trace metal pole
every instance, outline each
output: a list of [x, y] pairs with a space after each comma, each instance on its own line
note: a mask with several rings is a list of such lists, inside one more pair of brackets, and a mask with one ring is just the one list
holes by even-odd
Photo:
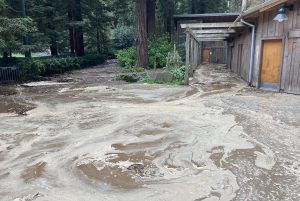
[[[29, 58], [30, 60], [31, 56], [31, 53], [29, 47], [28, 48], [29, 43], [29, 39], [27, 34], [25, 33], [23, 37], [23, 44], [25, 47], [25, 58]], [[25, 4], [25, 0], [20, 0], [21, 12], [21, 16], [25, 18], [26, 17]]]

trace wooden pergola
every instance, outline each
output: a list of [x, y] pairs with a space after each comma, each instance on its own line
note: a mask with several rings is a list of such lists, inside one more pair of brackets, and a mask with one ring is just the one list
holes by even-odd
[[198, 65], [201, 63], [201, 59], [199, 55], [201, 55], [202, 47], [202, 42], [206, 41], [210, 42], [217, 41], [227, 41], [237, 33], [236, 28], [241, 28], [245, 26], [239, 22], [233, 23], [235, 22], [223, 22], [201, 23], [184, 23], [180, 24], [181, 28], [185, 30], [186, 36], [186, 41], [185, 46], [186, 50], [186, 60], [185, 69], [186, 67], [185, 76], [185, 85], [189, 85], [189, 78], [193, 73]]

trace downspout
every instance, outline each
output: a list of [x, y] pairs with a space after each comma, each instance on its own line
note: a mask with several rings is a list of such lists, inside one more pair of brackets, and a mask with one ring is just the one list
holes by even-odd
[[251, 42], [250, 52], [250, 56], [249, 73], [248, 78], [249, 86], [253, 85], [252, 84], [253, 71], [254, 63], [255, 44], [255, 35], [256, 29], [255, 25], [249, 23], [245, 21], [242, 18], [240, 19], [241, 23], [242, 23], [250, 27], [251, 27], [252, 31]]

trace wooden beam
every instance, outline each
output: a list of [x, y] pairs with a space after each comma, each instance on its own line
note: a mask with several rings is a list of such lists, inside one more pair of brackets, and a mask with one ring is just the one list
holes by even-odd
[[184, 83], [185, 85], [189, 85], [189, 78], [190, 62], [190, 34], [188, 31], [186, 34], [186, 61], [185, 70]]
[[181, 28], [185, 29], [188, 28], [194, 29], [197, 28], [224, 28], [229, 27], [227, 28], [232, 27], [230, 28], [237, 27], [244, 27], [244, 25], [242, 23], [238, 22], [234, 24], [231, 22], [221, 22], [219, 23], [197, 23], [185, 24], [181, 24]]
[[231, 35], [229, 34], [196, 34], [196, 37], [199, 38], [221, 38], [228, 37]]
[[223, 41], [227, 38], [197, 38], [198, 41]]
[[224, 34], [235, 33], [237, 32], [233, 29], [227, 30], [229, 29], [209, 29], [205, 30], [194, 30], [192, 31], [196, 34], [219, 34], [223, 33]]

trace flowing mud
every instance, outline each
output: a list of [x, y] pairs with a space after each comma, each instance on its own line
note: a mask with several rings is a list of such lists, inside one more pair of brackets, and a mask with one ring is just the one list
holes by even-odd
[[[117, 82], [112, 79], [119, 69], [111, 66], [78, 71], [52, 78], [48, 81], [31, 83], [20, 86], [9, 86], [15, 93], [1, 94], [0, 111], [0, 200], [102, 200], [109, 201], [122, 200], [127, 201], [144, 200], [231, 201], [261, 201], [300, 201], [300, 195], [300, 96], [261, 91], [249, 88], [238, 78], [222, 66], [205, 65], [198, 69], [190, 87]], [[32, 106], [24, 115], [18, 115], [17, 111], [2, 108], [14, 108], [13, 104]]]

